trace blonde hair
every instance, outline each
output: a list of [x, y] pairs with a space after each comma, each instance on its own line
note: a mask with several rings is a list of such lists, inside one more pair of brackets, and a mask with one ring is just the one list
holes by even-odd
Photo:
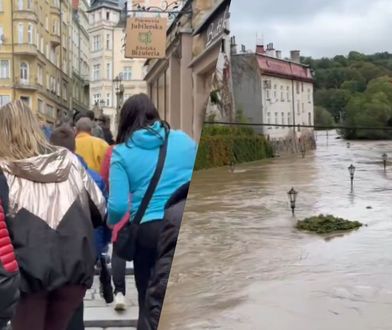
[[8, 104], [0, 108], [0, 159], [11, 161], [20, 160], [44, 154], [55, 150], [55, 147], [51, 146], [44, 134], [37, 119], [28, 106], [22, 101], [19, 100]]

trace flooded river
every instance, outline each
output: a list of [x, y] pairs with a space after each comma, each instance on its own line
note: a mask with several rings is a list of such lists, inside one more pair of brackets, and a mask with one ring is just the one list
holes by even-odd
[[[182, 227], [159, 330], [211, 329], [316, 330], [391, 330], [392, 326], [392, 167], [384, 173], [381, 156], [385, 151], [392, 156], [392, 142], [352, 142], [348, 149], [345, 141], [335, 139], [336, 135], [330, 133], [328, 142], [324, 131], [317, 139], [318, 150], [308, 153], [304, 159], [297, 155], [238, 166], [232, 174], [225, 168], [196, 172]], [[368, 225], [357, 231], [333, 237], [323, 237], [299, 232], [294, 227], [296, 220], [321, 213], [329, 214], [363, 222]], [[287, 193], [292, 186], [298, 191], [296, 218], [291, 215]], [[348, 167], [352, 162], [356, 167], [353, 193], [351, 193]]]

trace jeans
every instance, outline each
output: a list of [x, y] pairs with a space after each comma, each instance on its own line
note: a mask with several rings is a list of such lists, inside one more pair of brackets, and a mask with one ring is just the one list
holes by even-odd
[[22, 296], [16, 307], [16, 313], [11, 323], [13, 330], [24, 330], [28, 329], [41, 330], [66, 330], [73, 315], [83, 301], [86, 290], [85, 286], [73, 285], [67, 285], [51, 292], [45, 292], [43, 291]]
[[112, 275], [114, 287], [114, 294], [121, 293], [125, 296], [126, 292], [126, 284], [125, 280], [126, 270], [126, 260], [120, 258], [114, 253], [112, 253], [111, 265], [112, 269]]
[[138, 330], [142, 329], [143, 320], [146, 316], [145, 300], [147, 288], [150, 280], [151, 274], [156, 262], [157, 254], [157, 245], [161, 230], [163, 221], [158, 220], [156, 221], [151, 221], [146, 223], [142, 223], [139, 228], [134, 259], [134, 270], [136, 286], [138, 293], [139, 315]]

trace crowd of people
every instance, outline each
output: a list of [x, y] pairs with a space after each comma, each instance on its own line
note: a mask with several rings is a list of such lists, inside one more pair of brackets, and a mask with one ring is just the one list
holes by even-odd
[[[116, 246], [121, 244], [133, 251], [134, 278], [138, 294], [139, 311], [138, 330], [152, 330], [157, 328], [183, 211], [195, 160], [197, 145], [185, 132], [171, 129], [168, 123], [162, 120], [155, 106], [146, 94], [138, 94], [129, 98], [122, 107], [115, 142], [106, 117], [96, 118], [93, 111], [75, 114], [72, 123], [64, 123], [50, 131], [43, 129], [31, 109], [21, 101], [11, 102], [0, 109], [0, 330], [5, 329], [10, 321], [12, 330], [83, 330], [83, 301], [86, 291], [92, 286], [95, 270], [99, 271], [100, 293], [107, 303], [114, 303], [114, 308], [119, 311], [127, 310], [125, 281], [126, 259], [115, 249], [109, 259], [110, 243]], [[133, 241], [123, 241], [122, 237], [131, 237]], [[128, 232], [133, 228], [132, 237]]]

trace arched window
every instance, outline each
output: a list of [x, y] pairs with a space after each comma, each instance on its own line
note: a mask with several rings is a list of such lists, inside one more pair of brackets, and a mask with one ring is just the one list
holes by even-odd
[[24, 62], [22, 62], [20, 66], [20, 76], [21, 80], [25, 82], [28, 81], [29, 72], [28, 68], [28, 64]]

